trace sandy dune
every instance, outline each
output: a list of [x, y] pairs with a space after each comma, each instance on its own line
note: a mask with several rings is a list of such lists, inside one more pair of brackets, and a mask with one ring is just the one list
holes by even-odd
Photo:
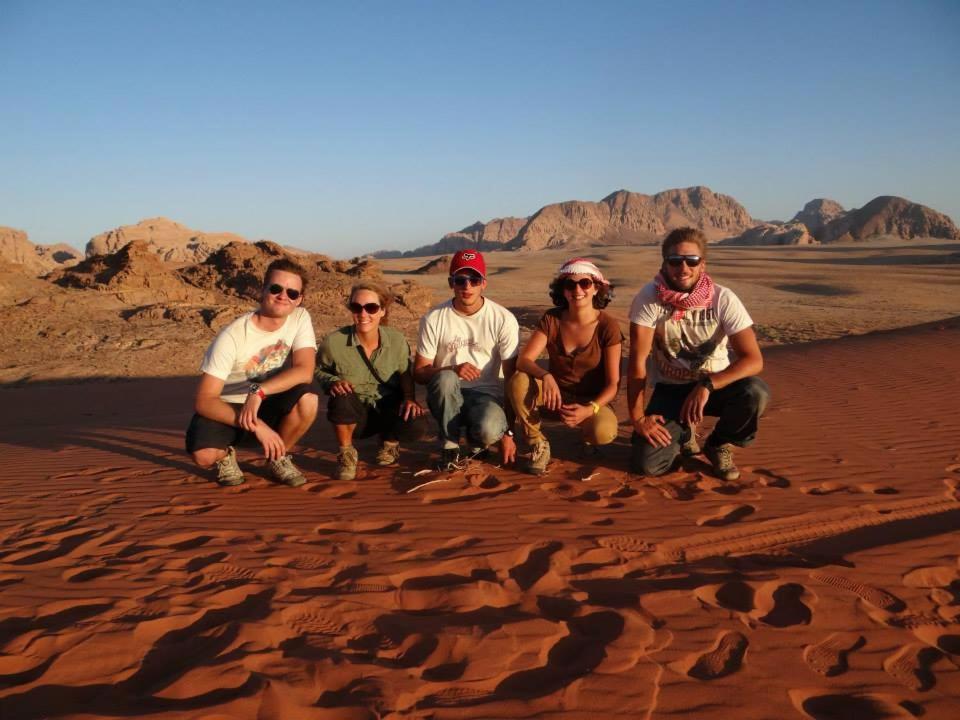
[[700, 458], [665, 478], [645, 479], [627, 474], [628, 430], [600, 457], [581, 457], [570, 432], [549, 427], [558, 459], [542, 479], [477, 462], [449, 475], [412, 473], [428, 466], [430, 446], [405, 448], [400, 470], [363, 468], [354, 483], [332, 482], [333, 444], [324, 423], [309, 434], [302, 463], [310, 482], [298, 491], [268, 483], [261, 462], [247, 455], [248, 483], [223, 490], [194, 473], [181, 452], [194, 378], [7, 388], [0, 430], [4, 483], [0, 514], [0, 718], [253, 718], [784, 718], [959, 717], [960, 708], [960, 451], [957, 444], [960, 318], [909, 329], [768, 349], [766, 377], [775, 395], [757, 445], [737, 454], [744, 476], [731, 484], [712, 479]]

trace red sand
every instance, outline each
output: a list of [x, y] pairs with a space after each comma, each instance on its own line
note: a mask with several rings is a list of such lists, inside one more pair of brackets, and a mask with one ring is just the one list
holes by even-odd
[[[645, 479], [627, 474], [628, 431], [600, 458], [578, 458], [569, 431], [549, 427], [558, 459], [543, 479], [479, 463], [449, 477], [410, 475], [429, 464], [431, 447], [405, 448], [399, 471], [363, 467], [354, 483], [332, 482], [333, 443], [324, 420], [312, 431], [300, 459], [310, 483], [297, 491], [266, 482], [262, 461], [248, 462], [248, 484], [222, 490], [192, 470], [181, 450], [195, 378], [3, 389], [0, 522], [0, 718], [285, 718], [789, 718], [960, 717], [960, 455], [959, 450], [960, 320], [918, 328], [767, 350], [765, 376], [775, 395], [756, 446], [736, 454], [744, 476], [735, 483], [719, 483], [699, 458], [665, 479]], [[443, 480], [411, 493], [400, 491], [431, 478]], [[371, 460], [374, 446], [365, 443], [360, 457]]]

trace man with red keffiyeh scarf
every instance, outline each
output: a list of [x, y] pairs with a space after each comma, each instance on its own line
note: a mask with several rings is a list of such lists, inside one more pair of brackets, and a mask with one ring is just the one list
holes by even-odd
[[[693, 455], [701, 452], [696, 440], [696, 427], [706, 415], [719, 417], [702, 450], [720, 479], [735, 480], [740, 474], [734, 463], [731, 446], [747, 447], [755, 438], [760, 417], [769, 402], [770, 390], [758, 376], [764, 364], [753, 328], [753, 322], [739, 298], [727, 288], [715, 284], [706, 271], [707, 240], [701, 231], [689, 227], [673, 230], [662, 243], [663, 262], [659, 274], [635, 296], [630, 311], [630, 354], [628, 370], [628, 401], [630, 417], [634, 427], [632, 471], [650, 476], [662, 475], [674, 469], [681, 455]], [[644, 408], [644, 393], [647, 387], [647, 362], [651, 355], [654, 387], [649, 403]], [[732, 361], [728, 356], [728, 345], [735, 355]]]

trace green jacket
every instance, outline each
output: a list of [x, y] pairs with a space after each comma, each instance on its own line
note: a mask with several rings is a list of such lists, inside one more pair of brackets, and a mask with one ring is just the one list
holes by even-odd
[[384, 382], [379, 382], [370, 371], [360, 354], [364, 352], [356, 339], [353, 325], [348, 325], [332, 332], [324, 338], [318, 351], [315, 377], [326, 392], [334, 382], [345, 380], [353, 386], [355, 394], [366, 404], [372, 405], [384, 397], [402, 398], [401, 375], [410, 368], [410, 348], [402, 333], [390, 327], [381, 325], [379, 329], [380, 345], [373, 353], [370, 361]]

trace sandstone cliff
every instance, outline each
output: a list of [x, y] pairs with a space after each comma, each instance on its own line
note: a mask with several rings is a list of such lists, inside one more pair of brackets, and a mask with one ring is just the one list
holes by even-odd
[[193, 230], [166, 218], [158, 217], [140, 221], [133, 225], [122, 226], [93, 237], [86, 245], [86, 257], [113, 253], [133, 241], [144, 241], [150, 250], [166, 262], [175, 263], [199, 263], [216, 250], [231, 242], [247, 242], [241, 236], [231, 233], [209, 233]]
[[784, 224], [770, 223], [762, 223], [745, 231], [740, 235], [720, 241], [720, 245], [755, 246], [762, 245], [818, 245], [819, 243], [804, 224], [797, 221]]
[[[80, 256], [78, 251], [65, 244], [51, 245], [35, 245], [29, 241], [27, 233], [13, 228], [0, 226], [0, 259], [14, 265], [21, 266], [19, 271], [34, 276], [42, 275], [53, 269], [74, 263]], [[7, 271], [14, 271], [11, 267]]]
[[846, 210], [834, 200], [822, 198], [818, 198], [810, 201], [793, 217], [791, 222], [803, 223], [814, 236], [828, 223], [846, 214]]
[[815, 236], [823, 243], [862, 241], [876, 236], [891, 235], [906, 239], [923, 238], [927, 237], [950, 240], [960, 240], [960, 231], [949, 217], [926, 206], [895, 196], [879, 196], [861, 208], [853, 210], [827, 223]]

